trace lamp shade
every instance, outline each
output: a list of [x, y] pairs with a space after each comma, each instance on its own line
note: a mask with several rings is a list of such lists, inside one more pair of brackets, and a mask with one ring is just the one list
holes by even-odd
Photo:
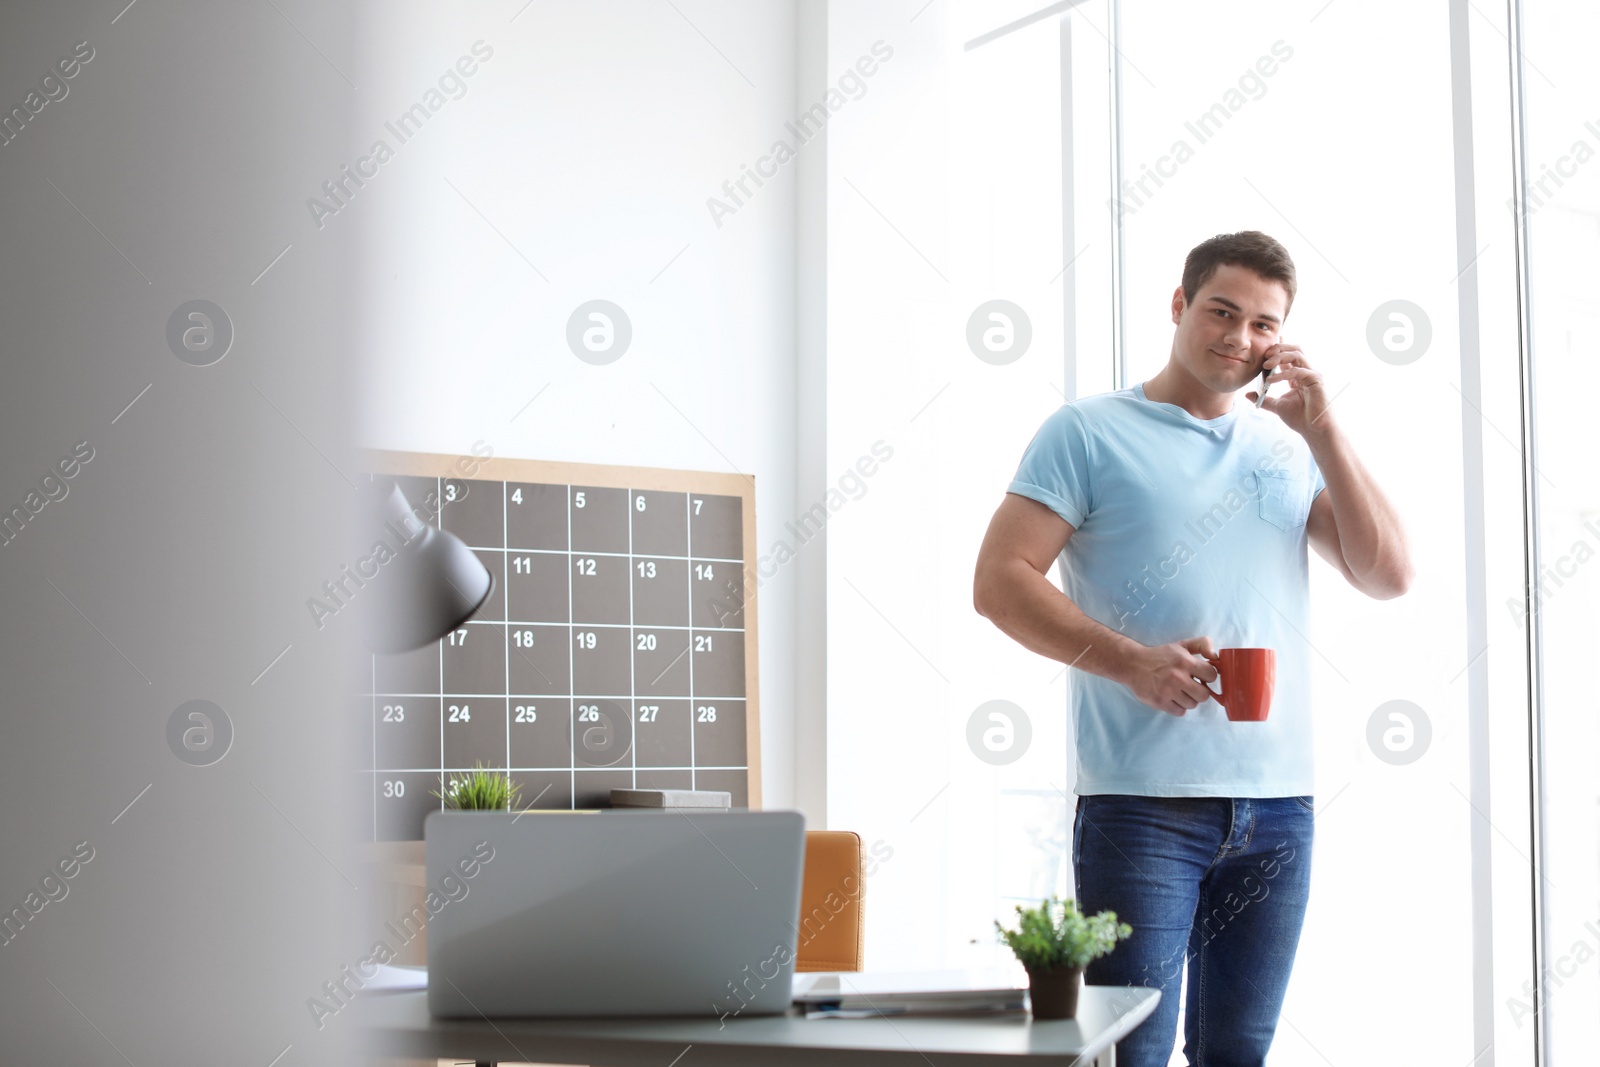
[[493, 589], [493, 575], [459, 537], [431, 525], [432, 512], [412, 506], [394, 480], [380, 481], [375, 502], [387, 545], [398, 544], [372, 583], [371, 612], [366, 621], [369, 648], [381, 653], [398, 653], [417, 649], [440, 639], [471, 617], [488, 599]]

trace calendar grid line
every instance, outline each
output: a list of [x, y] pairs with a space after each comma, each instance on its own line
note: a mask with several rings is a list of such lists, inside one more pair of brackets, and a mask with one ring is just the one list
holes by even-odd
[[[448, 794], [448, 790], [444, 783], [443, 774], [445, 742], [443, 703], [445, 694], [444, 675], [444, 643], [442, 639], [438, 644], [439, 670], [439, 681], [441, 708], [439, 723], [439, 732], [440, 740], [439, 747], [441, 768], [440, 777], [440, 790], [439, 807], [441, 811], [445, 808], [445, 798]], [[443, 511], [444, 507], [442, 478], [435, 478], [435, 488], [436, 498], [439, 502], [437, 517], [439, 528], [443, 530]]]
[[[690, 694], [689, 711], [690, 773], [691, 789], [696, 789], [698, 775], [695, 766], [697, 762], [696, 745], [696, 714], [693, 696], [694, 692], [694, 670], [693, 635], [689, 634], [689, 687]], [[686, 549], [692, 553], [694, 547], [692, 543], [693, 527], [691, 510], [692, 506], [690, 494], [685, 494], [685, 511]], [[685, 578], [688, 600], [689, 622], [693, 623], [693, 580], [690, 568], [686, 567]]]
[[[507, 784], [509, 788], [511, 759], [510, 736], [511, 714], [510, 696], [511, 690], [509, 673], [511, 623], [507, 622], [504, 630], [505, 638], [504, 673], [507, 700], [504, 729], [505, 739], [505, 760], [507, 767]], [[502, 541], [509, 542], [509, 492], [506, 482], [501, 482]], [[508, 555], [502, 552], [501, 571], [505, 576], [504, 613], [509, 621], [511, 614], [511, 587]]]
[[377, 750], [378, 724], [377, 719], [376, 669], [377, 661], [376, 654], [370, 657], [370, 668], [373, 690], [370, 709], [372, 740], [371, 744], [374, 775], [371, 792], [371, 798], [373, 813], [373, 840], [379, 840], [377, 782], [376, 774], [378, 769]]
[[[566, 487], [567, 495], [566, 526], [567, 530], [567, 552], [566, 571], [568, 594], [568, 633], [566, 642], [569, 660], [568, 687], [571, 692], [569, 697], [575, 708], [577, 682], [575, 674], [574, 624], [570, 621], [573, 616], [574, 580], [573, 572], [572, 531], [573, 489], [570, 484]], [[576, 809], [576, 735], [577, 725], [569, 713], [568, 721], [569, 743], [569, 809]]]
[[[461, 693], [447, 694], [466, 699], [503, 699], [507, 700], [524, 699], [577, 699], [572, 693], [497, 693]], [[703, 699], [725, 701], [741, 701], [747, 698], [741, 694], [720, 695], [702, 694], [696, 698], [687, 693], [666, 693], [662, 694], [644, 694], [654, 699], [665, 700], [684, 700]], [[360, 692], [357, 696], [372, 696], [410, 698], [417, 697], [428, 698], [441, 697], [441, 694], [415, 692], [411, 693], [383, 691], [376, 693]], [[585, 694], [585, 699], [623, 701], [633, 699], [627, 694]]]
[[[438, 774], [469, 771], [474, 768], [446, 766], [439, 768], [384, 768], [372, 770], [367, 773], [376, 774]], [[544, 773], [566, 773], [573, 769], [565, 766], [512, 766], [504, 769], [511, 773], [535, 772]], [[687, 771], [695, 768], [682, 765], [644, 765], [638, 769], [646, 772], [661, 771]], [[698, 768], [702, 770], [746, 770], [748, 765], [708, 765]], [[612, 773], [616, 768], [577, 768], [579, 773]]]
[[[572, 625], [600, 629], [618, 629], [633, 628], [651, 630], [691, 630], [725, 632], [744, 632], [742, 627], [720, 627], [668, 624], [611, 623], [576, 620], [508, 620], [503, 625], [510, 626], [559, 626]], [[500, 620], [468, 619], [463, 626], [484, 626], [501, 625]]]
[[[628, 552], [613, 552], [590, 550], [579, 552], [572, 550], [525, 548], [513, 546], [487, 546], [467, 545], [473, 551], [502, 551], [521, 554], [572, 555], [618, 558], [630, 557], [634, 554]], [[706, 562], [743, 564], [744, 560], [731, 558], [702, 556], [684, 556], [660, 553], [643, 553], [642, 558], [661, 560], [680, 560]]]
[[[629, 730], [630, 788], [637, 788], [637, 754], [636, 733], [637, 725], [633, 720], [636, 713], [637, 686], [634, 630], [630, 626], [628, 646], [630, 685], [630, 695], [627, 710]], [[629, 551], [627, 581], [629, 594], [629, 617], [631, 625], [636, 616], [633, 595], [633, 511], [628, 509], [628, 531]], [[644, 501], [642, 494], [637, 500]], [[629, 498], [634, 494], [630, 488]]]

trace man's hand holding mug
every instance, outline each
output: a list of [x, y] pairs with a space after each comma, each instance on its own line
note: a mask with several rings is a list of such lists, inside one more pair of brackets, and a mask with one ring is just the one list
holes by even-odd
[[[1134, 653], [1120, 681], [1145, 705], [1178, 717], [1208, 699], [1214, 699], [1226, 709], [1230, 721], [1265, 721], [1269, 710], [1275, 681], [1275, 651], [1262, 648], [1231, 648], [1215, 650], [1209, 637], [1202, 636], [1157, 646], [1144, 646]], [[1211, 683], [1221, 681], [1220, 690], [1212, 690]]]

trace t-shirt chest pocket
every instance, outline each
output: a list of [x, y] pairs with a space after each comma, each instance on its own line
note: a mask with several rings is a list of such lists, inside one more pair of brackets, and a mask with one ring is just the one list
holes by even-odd
[[1306, 523], [1308, 515], [1307, 491], [1309, 487], [1307, 480], [1288, 471], [1279, 469], [1258, 469], [1255, 474], [1259, 491], [1258, 502], [1260, 518], [1285, 531], [1294, 531]]

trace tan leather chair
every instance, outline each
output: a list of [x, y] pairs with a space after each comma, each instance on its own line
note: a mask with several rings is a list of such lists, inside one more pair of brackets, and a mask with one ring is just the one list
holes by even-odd
[[861, 837], [852, 831], [807, 831], [797, 939], [796, 970], [800, 972], [831, 971], [860, 971], [863, 966], [862, 896], [864, 887]]

